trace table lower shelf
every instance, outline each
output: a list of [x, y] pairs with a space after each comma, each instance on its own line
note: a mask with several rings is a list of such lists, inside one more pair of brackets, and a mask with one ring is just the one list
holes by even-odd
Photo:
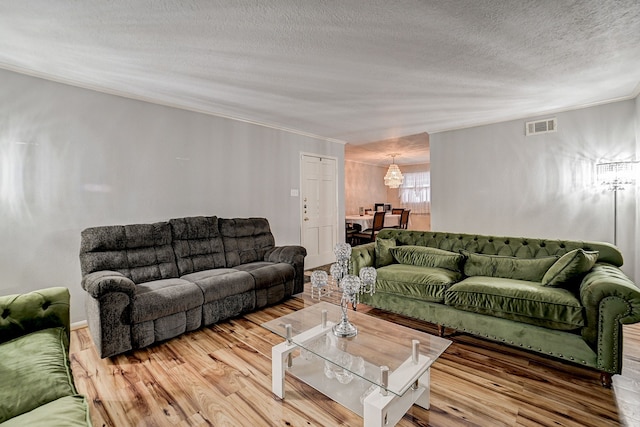
[[315, 389], [362, 417], [364, 413], [363, 404], [360, 398], [364, 399], [365, 393], [378, 392], [378, 387], [372, 387], [372, 383], [355, 375], [349, 383], [345, 384], [340, 383], [337, 379], [331, 379], [326, 376], [324, 372], [324, 361], [320, 359], [315, 358], [308, 360], [303, 357], [297, 357], [293, 359], [293, 365], [289, 368], [286, 371]]

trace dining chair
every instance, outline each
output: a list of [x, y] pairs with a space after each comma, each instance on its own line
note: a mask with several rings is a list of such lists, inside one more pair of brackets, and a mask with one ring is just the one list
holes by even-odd
[[346, 237], [346, 243], [348, 243], [353, 246], [357, 241], [357, 240], [354, 236], [355, 234], [360, 232], [361, 230], [361, 226], [360, 224], [356, 224], [346, 223], [345, 235]]
[[383, 203], [375, 203], [374, 206], [374, 212], [383, 211], [385, 211], [385, 204]]
[[394, 214], [401, 215], [404, 209], [402, 208], [392, 208], [392, 209], [391, 213]]
[[361, 232], [352, 234], [354, 238], [357, 242], [359, 244], [367, 243], [375, 241], [377, 234], [384, 226], [384, 221], [386, 212], [382, 211], [383, 212], [375, 212], [374, 215], [372, 227]]
[[409, 216], [411, 210], [409, 208], [408, 210], [404, 210], [401, 215], [400, 222], [400, 228], [403, 229], [407, 229], [408, 226]]

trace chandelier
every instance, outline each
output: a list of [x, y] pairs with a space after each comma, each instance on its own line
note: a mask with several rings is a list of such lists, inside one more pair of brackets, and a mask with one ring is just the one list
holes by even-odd
[[395, 156], [398, 154], [391, 154], [392, 159], [392, 163], [389, 167], [388, 171], [384, 177], [384, 182], [388, 187], [393, 188], [398, 188], [403, 182], [404, 178], [399, 168], [395, 163]]

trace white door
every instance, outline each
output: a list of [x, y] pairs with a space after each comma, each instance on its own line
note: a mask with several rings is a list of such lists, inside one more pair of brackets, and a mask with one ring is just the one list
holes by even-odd
[[302, 155], [301, 161], [302, 191], [302, 245], [307, 249], [307, 256], [305, 260], [305, 268], [312, 268], [331, 263], [335, 261], [333, 249], [337, 241], [337, 224], [338, 220], [337, 203], [337, 159], [310, 155]]

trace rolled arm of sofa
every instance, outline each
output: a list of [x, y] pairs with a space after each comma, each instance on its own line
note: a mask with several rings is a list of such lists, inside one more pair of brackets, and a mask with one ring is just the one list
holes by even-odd
[[81, 286], [88, 293], [89, 297], [85, 299], [85, 305], [89, 329], [99, 354], [103, 358], [122, 353], [132, 348], [130, 319], [131, 303], [135, 294], [135, 283], [121, 273], [113, 271], [98, 271], [84, 275]]
[[375, 267], [375, 249], [377, 243], [373, 242], [362, 245], [356, 246], [352, 248], [350, 268], [350, 274], [359, 275], [360, 269], [364, 267]]
[[286, 246], [278, 246], [271, 249], [265, 253], [264, 260], [268, 262], [281, 263], [286, 263], [291, 264], [294, 268], [295, 273], [293, 294], [301, 293], [304, 289], [304, 259], [307, 254], [305, 247], [294, 245], [288, 245]]
[[630, 324], [640, 322], [640, 289], [618, 268], [612, 265], [599, 263], [584, 277], [580, 286], [580, 299], [585, 309], [585, 326], [582, 331], [582, 335], [586, 342], [597, 351], [599, 367], [606, 372], [619, 373], [621, 368], [622, 352], [622, 324]]
[[131, 299], [135, 293], [135, 283], [121, 273], [113, 271], [108, 271], [98, 271], [85, 275], [82, 279], [81, 286], [86, 291], [94, 298], [99, 298], [111, 292], [121, 292], [127, 294]]
[[0, 296], [0, 342], [4, 342], [35, 331], [55, 327], [64, 327], [69, 338], [70, 330], [70, 294], [67, 288], [61, 287], [51, 287], [23, 294]]

